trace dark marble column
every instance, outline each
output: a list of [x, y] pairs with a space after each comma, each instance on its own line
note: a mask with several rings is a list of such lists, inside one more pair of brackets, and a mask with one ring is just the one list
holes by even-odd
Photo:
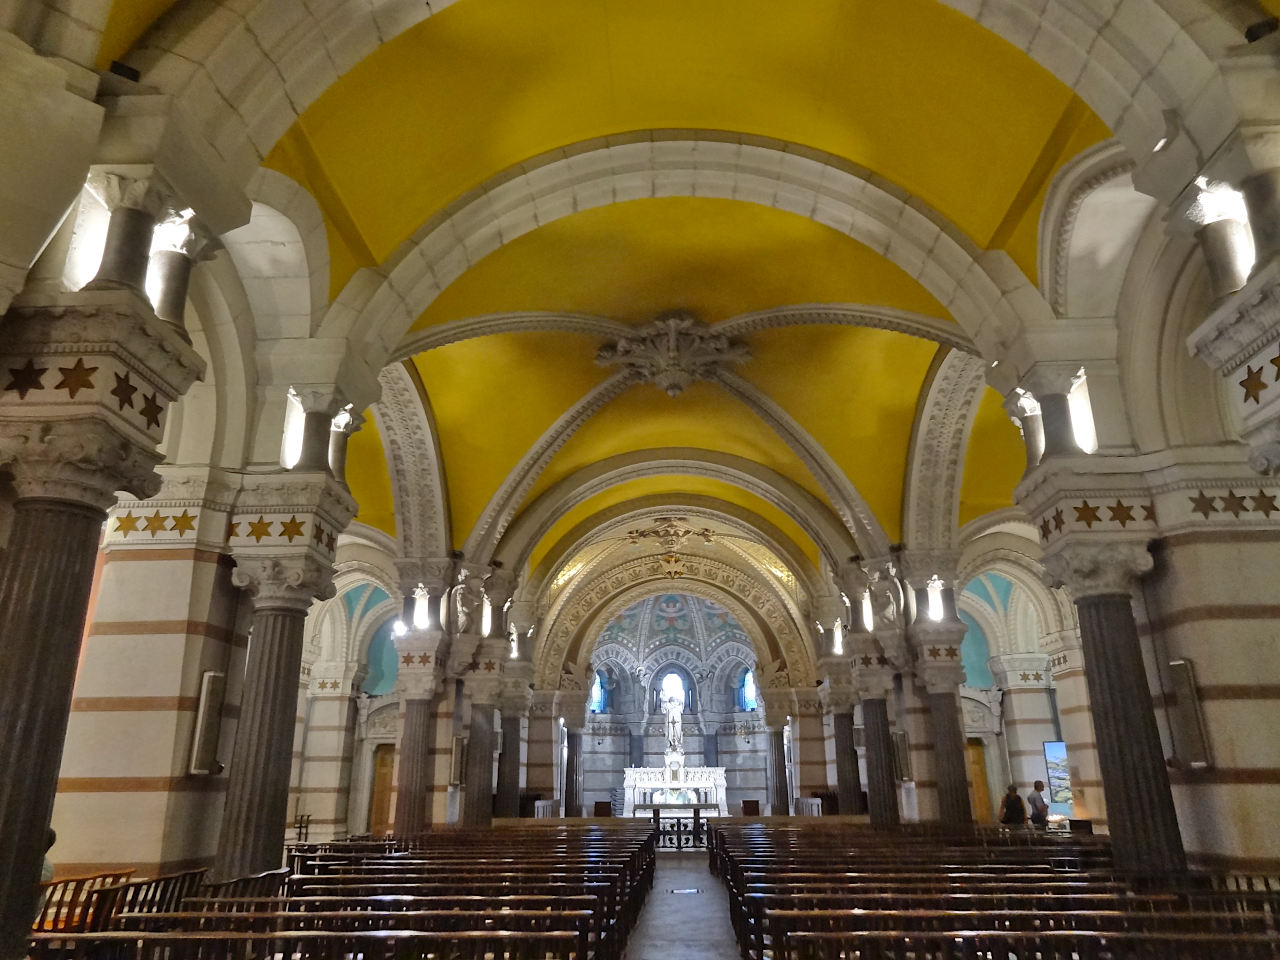
[[1178, 872], [1186, 870], [1186, 860], [1154, 713], [1129, 594], [1088, 596], [1076, 601], [1100, 768], [1106, 794], [1107, 814], [1115, 864], [1120, 869], [1145, 872]]
[[492, 823], [494, 786], [493, 771], [494, 720], [495, 704], [490, 702], [472, 702], [464, 774], [464, 790], [461, 820], [465, 825], [486, 826]]
[[408, 836], [424, 832], [430, 824], [433, 795], [433, 764], [430, 753], [435, 737], [435, 702], [429, 699], [415, 697], [404, 699], [404, 710], [399, 748], [394, 831], [398, 836]]
[[775, 816], [790, 816], [790, 794], [787, 773], [784, 730], [779, 728], [768, 728], [766, 784], [769, 814]]
[[854, 715], [850, 712], [845, 711], [832, 714], [835, 754], [838, 804], [840, 815], [867, 813], [863, 797], [859, 766], [854, 734]]
[[632, 768], [644, 767], [644, 737], [643, 730], [636, 732], [634, 730], [629, 733], [629, 763]]
[[36, 893], [53, 805], [99, 537], [105, 514], [100, 508], [67, 501], [35, 498], [16, 501], [7, 551], [0, 563], [0, 750], [0, 890], [0, 957], [22, 957], [35, 910]]
[[567, 743], [564, 790], [563, 795], [565, 817], [580, 817], [584, 814], [582, 810], [583, 768], [582, 745], [583, 730], [570, 727], [566, 729]]
[[502, 750], [499, 757], [495, 815], [499, 817], [514, 818], [519, 816], [520, 766], [522, 714], [503, 707], [501, 716]]
[[245, 669], [245, 681], [230, 768], [215, 870], [215, 875], [224, 880], [278, 868], [282, 864], [297, 708], [297, 690], [301, 664], [306, 610], [293, 606], [263, 605], [255, 610]]
[[1138, 577], [1152, 569], [1153, 561], [1144, 541], [1065, 542], [1042, 560], [1051, 577], [1068, 588], [1077, 606], [1086, 679], [1095, 730], [1098, 759], [1104, 787], [1114, 863], [1118, 869], [1148, 873], [1182, 872], [1187, 866], [1132, 607], [1131, 590]]
[[900, 822], [897, 792], [893, 769], [893, 747], [889, 724], [886, 700], [882, 697], [876, 698], [863, 697], [862, 703], [865, 743], [867, 755], [869, 810], [872, 826], [893, 826]]
[[702, 738], [703, 750], [703, 765], [710, 767], [719, 766], [718, 725], [709, 724], [710, 729], [704, 733]]
[[972, 812], [968, 785], [963, 732], [961, 726], [958, 701], [954, 689], [941, 691], [928, 691], [926, 698], [929, 727], [934, 746], [935, 770], [939, 802], [940, 821], [949, 824], [968, 824], [972, 822]]

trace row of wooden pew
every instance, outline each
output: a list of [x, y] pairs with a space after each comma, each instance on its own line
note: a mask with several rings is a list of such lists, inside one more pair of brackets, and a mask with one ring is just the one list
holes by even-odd
[[1105, 838], [980, 828], [964, 831], [910, 828], [879, 832], [853, 823], [713, 821], [709, 838], [710, 868], [727, 886], [734, 931], [745, 960], [850, 960], [868, 958], [978, 958], [1006, 960], [1119, 960], [1123, 958], [1268, 958], [1280, 956], [1280, 888], [1263, 880], [1251, 882], [1197, 875], [1155, 878], [1130, 876], [1114, 870]]
[[304, 845], [292, 849], [278, 889], [268, 893], [192, 891], [175, 903], [117, 902], [107, 920], [92, 914], [81, 929], [33, 933], [32, 957], [50, 960], [256, 960], [260, 958], [399, 958], [419, 960], [618, 960], [653, 881], [655, 848], [651, 824], [633, 821], [607, 825], [532, 824], [498, 830], [443, 830], [411, 838]]

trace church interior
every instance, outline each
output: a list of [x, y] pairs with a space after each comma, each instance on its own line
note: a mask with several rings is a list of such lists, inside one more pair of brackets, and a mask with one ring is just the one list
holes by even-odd
[[[653, 0], [13, 0], [0, 6], [0, 851], [0, 957], [204, 957], [845, 958], [965, 942], [1012, 956], [1083, 956], [1119, 936], [1154, 956], [1221, 956], [1224, 943], [1276, 957], [1280, 892], [1280, 594], [1280, 3], [1275, 0]], [[323, 910], [290, 941], [267, 938], [296, 910]], [[1037, 910], [1035, 944], [1010, 913]], [[417, 919], [378, 913], [390, 893]]]

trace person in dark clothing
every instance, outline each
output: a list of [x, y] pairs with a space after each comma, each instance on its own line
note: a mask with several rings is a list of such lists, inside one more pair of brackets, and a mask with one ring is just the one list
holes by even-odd
[[1024, 825], [1027, 817], [1025, 805], [1017, 790], [1016, 784], [1011, 784], [1002, 800], [998, 815], [998, 822], [1004, 825]]

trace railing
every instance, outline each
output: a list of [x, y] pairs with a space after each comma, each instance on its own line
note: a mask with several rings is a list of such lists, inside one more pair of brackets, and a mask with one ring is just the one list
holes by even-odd
[[661, 817], [658, 810], [653, 810], [653, 819], [657, 832], [657, 850], [683, 850], [706, 849], [708, 845], [708, 833], [705, 819], [696, 809], [691, 817], [675, 816]]

